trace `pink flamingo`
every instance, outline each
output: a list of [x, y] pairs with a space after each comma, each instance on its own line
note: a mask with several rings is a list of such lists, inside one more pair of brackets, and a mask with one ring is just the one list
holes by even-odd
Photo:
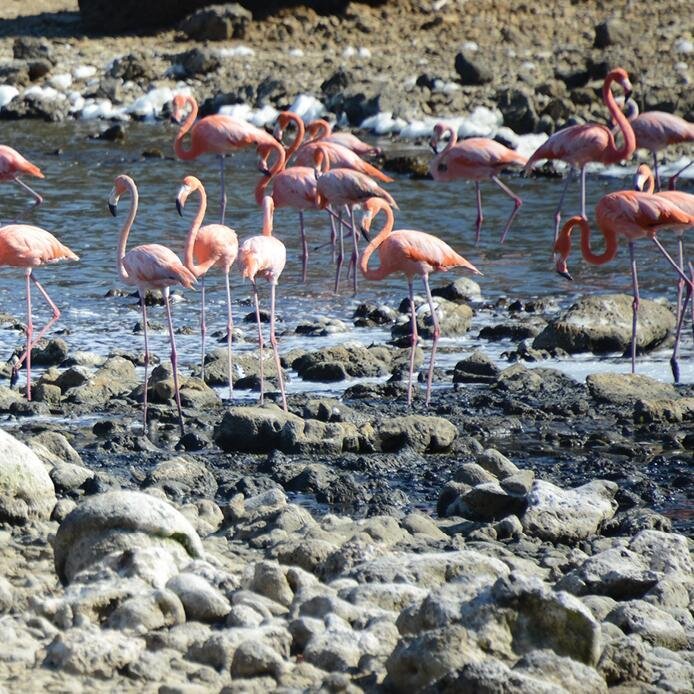
[[[334, 208], [345, 207], [347, 213], [350, 217], [353, 240], [353, 252], [351, 262], [354, 266], [353, 287], [355, 294], [357, 290], [357, 277], [356, 268], [359, 260], [358, 237], [354, 216], [354, 207], [372, 198], [383, 198], [389, 205], [397, 208], [397, 204], [391, 195], [365, 174], [348, 168], [331, 168], [328, 146], [318, 143], [314, 151], [315, 176], [317, 180], [318, 204], [320, 208], [325, 208], [329, 205]], [[339, 247], [334, 291], [338, 292], [340, 275], [344, 259], [343, 233], [341, 221], [339, 219]]]
[[[479, 275], [483, 274], [438, 237], [421, 231], [411, 230], [399, 230], [393, 231], [394, 217], [392, 209], [383, 199], [373, 198], [364, 203], [365, 212], [362, 222], [362, 228], [365, 234], [369, 231], [373, 218], [381, 211], [385, 212], [386, 220], [384, 226], [378, 234], [367, 246], [360, 260], [360, 270], [367, 280], [380, 280], [395, 272], [402, 272], [407, 278], [408, 283], [411, 315], [411, 348], [409, 366], [408, 395], [407, 402], [410, 406], [412, 399], [413, 375], [415, 350], [418, 339], [414, 298], [413, 279], [415, 275], [421, 275], [424, 284], [434, 327], [431, 357], [427, 379], [426, 404], [429, 405], [433, 375], [435, 355], [440, 333], [439, 323], [429, 284], [428, 275], [435, 271], [444, 271], [456, 267], [463, 267]], [[381, 265], [374, 269], [368, 269], [369, 258], [377, 248]]]
[[227, 226], [217, 224], [201, 225], [205, 215], [207, 198], [205, 190], [201, 182], [195, 176], [186, 176], [177, 196], [176, 204], [178, 212], [182, 216], [185, 203], [191, 193], [198, 192], [200, 199], [200, 205], [190, 228], [184, 253], [184, 261], [186, 266], [200, 282], [201, 292], [201, 309], [200, 316], [201, 338], [201, 376], [204, 381], [205, 374], [205, 341], [206, 333], [205, 308], [205, 275], [212, 267], [220, 267], [225, 275], [227, 310], [227, 354], [229, 398], [233, 398], [232, 369], [232, 342], [233, 324], [229, 276], [230, 270], [238, 254], [238, 242], [236, 232]]
[[[224, 115], [213, 115], [205, 117], [194, 124], [198, 111], [198, 104], [192, 96], [177, 94], [173, 100], [172, 120], [180, 124], [186, 106], [190, 107], [190, 112], [181, 125], [174, 142], [174, 152], [179, 159], [186, 161], [192, 160], [205, 153], [212, 153], [218, 155], [220, 159], [221, 203], [221, 224], [224, 224], [227, 199], [225, 187], [225, 156], [247, 147], [269, 142], [273, 140], [272, 135], [246, 122]], [[183, 138], [190, 130], [191, 142], [188, 148], [184, 147]]]
[[[33, 275], [32, 269], [41, 265], [53, 263], [63, 260], [79, 260], [78, 256], [46, 230], [35, 226], [20, 224], [10, 224], [0, 228], [0, 265], [25, 268], [27, 311], [26, 338], [26, 349], [12, 367], [11, 385], [15, 384], [22, 364], [26, 359], [26, 370], [27, 374], [26, 393], [27, 399], [31, 401], [31, 350], [59, 318], [61, 313], [44, 288]], [[33, 326], [30, 282], [33, 282], [52, 310], [52, 316], [34, 339], [33, 334]]]
[[625, 97], [628, 98], [632, 89], [627, 73], [624, 69], [618, 68], [609, 72], [605, 78], [602, 90], [603, 100], [614, 120], [622, 132], [624, 139], [623, 145], [617, 149], [612, 133], [606, 126], [594, 123], [570, 126], [555, 133], [532, 154], [525, 167], [526, 174], [537, 161], [544, 159], [559, 159], [568, 163], [571, 169], [568, 175], [555, 212], [555, 228], [554, 237], [556, 242], [558, 234], [563, 203], [574, 167], [580, 168], [581, 191], [581, 216], [585, 217], [585, 168], [588, 162], [599, 162], [605, 164], [617, 163], [630, 158], [635, 150], [635, 139], [634, 132], [629, 122], [619, 108], [611, 91], [612, 82], [617, 82], [625, 92]]
[[634, 132], [637, 148], [644, 148], [649, 150], [652, 156], [655, 175], [655, 186], [660, 190], [660, 183], [657, 153], [670, 145], [690, 142], [694, 141], [694, 124], [676, 115], [659, 111], [649, 111], [640, 114], [637, 103], [632, 99], [628, 99], [625, 104], [627, 117]]
[[327, 121], [323, 119], [317, 119], [308, 123], [307, 130], [307, 134], [312, 142], [318, 141], [336, 143], [341, 145], [349, 149], [361, 157], [370, 156], [377, 156], [382, 153], [382, 149], [365, 142], [350, 132], [332, 132], [332, 125]]
[[[430, 164], [429, 170], [435, 181], [450, 181], [462, 178], [475, 181], [477, 205], [477, 215], [475, 244], [479, 243], [481, 226], [483, 220], [480, 181], [490, 179], [514, 201], [514, 207], [507, 221], [501, 236], [500, 243], [504, 242], [513, 220], [522, 204], [521, 199], [497, 177], [502, 170], [511, 165], [525, 166], [528, 160], [518, 153], [489, 138], [471, 138], [458, 142], [456, 133], [450, 125], [438, 123], [434, 128], [430, 145], [435, 155]], [[450, 137], [448, 144], [441, 152], [437, 152], [438, 143], [447, 131]]]
[[277, 282], [286, 264], [286, 250], [284, 244], [272, 235], [274, 204], [271, 196], [265, 196], [263, 203], [264, 222], [261, 234], [246, 239], [239, 248], [239, 259], [242, 269], [242, 277], [250, 279], [253, 289], [259, 344], [260, 403], [264, 403], [263, 340], [256, 280], [257, 275], [264, 278], [270, 283], [270, 340], [273, 350], [282, 399], [283, 409], [287, 411], [286, 395], [275, 330], [275, 299]]
[[[678, 320], [675, 339], [675, 343], [671, 360], [671, 366], [675, 382], [679, 383], [679, 367], [678, 363], [680, 336], [687, 305], [691, 298], [691, 291], [688, 291], [683, 304], [682, 299], [685, 284], [680, 276], [678, 281], [677, 302], [677, 312]], [[694, 218], [694, 195], [675, 190], [658, 192], [657, 196], [669, 201]], [[637, 169], [634, 179], [634, 190], [650, 193], [654, 193], [655, 183], [653, 174], [649, 166], [641, 164]], [[680, 270], [684, 273], [684, 227], [677, 226], [673, 228], [677, 237], [679, 254], [678, 263]], [[690, 272], [694, 280], [694, 271], [690, 264]], [[692, 316], [694, 324], [694, 304], [692, 304]]]
[[120, 278], [125, 284], [138, 287], [142, 312], [145, 352], [144, 357], [145, 374], [144, 384], [143, 427], [147, 434], [148, 376], [149, 355], [145, 298], [147, 289], [156, 289], [161, 290], [165, 303], [171, 347], [171, 360], [178, 417], [181, 435], [185, 435], [180, 397], [177, 366], [177, 354], [171, 312], [169, 286], [180, 284], [189, 289], [197, 282], [194, 274], [183, 265], [175, 253], [165, 246], [158, 244], [149, 244], [137, 246], [126, 253], [127, 240], [137, 212], [139, 196], [134, 180], [126, 175], [118, 175], [108, 199], [109, 211], [116, 217], [119, 199], [126, 192], [130, 193], [131, 201], [129, 213], [120, 233], [117, 255], [117, 270]]
[[45, 178], [39, 167], [30, 162], [14, 149], [5, 145], [0, 145], [0, 181], [10, 181], [15, 183], [30, 193], [35, 198], [34, 208], [43, 202], [43, 197], [20, 179], [21, 175], [28, 174], [40, 178]]
[[572, 279], [568, 271], [566, 262], [570, 253], [571, 245], [570, 233], [578, 225], [581, 230], [581, 247], [583, 258], [591, 264], [602, 265], [613, 259], [617, 253], [619, 235], [628, 239], [633, 292], [631, 357], [632, 373], [635, 372], [637, 315], [640, 300], [635, 255], [635, 240], [641, 238], [650, 238], [689, 288], [692, 283], [683, 273], [656, 237], [656, 232], [663, 229], [691, 226], [694, 218], [667, 200], [658, 196], [634, 191], [619, 191], [603, 196], [597, 203], [595, 211], [597, 224], [605, 239], [605, 251], [601, 254], [594, 253], [590, 246], [590, 226], [584, 216], [574, 216], [565, 223], [554, 245], [557, 272], [568, 279]]
[[266, 173], [260, 180], [256, 186], [255, 193], [256, 202], [260, 205], [267, 194], [268, 185], [272, 182], [272, 190], [271, 195], [275, 208], [289, 207], [299, 212], [300, 234], [302, 246], [302, 282], [307, 282], [308, 250], [308, 244], [305, 232], [304, 217], [304, 210], [319, 209], [317, 197], [317, 184], [314, 168], [296, 166], [285, 168], [286, 162], [286, 157], [284, 149], [278, 142], [272, 145], [259, 145], [258, 150], [263, 162], [267, 162], [269, 157], [274, 150], [277, 154], [277, 159], [269, 170], [266, 163]]

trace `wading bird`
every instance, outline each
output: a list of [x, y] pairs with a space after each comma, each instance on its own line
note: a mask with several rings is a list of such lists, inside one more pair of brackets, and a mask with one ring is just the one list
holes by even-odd
[[244, 240], [239, 249], [239, 260], [242, 270], [242, 276], [252, 282], [258, 335], [259, 349], [260, 404], [264, 402], [263, 338], [256, 281], [258, 276], [265, 278], [270, 285], [270, 341], [272, 346], [282, 399], [283, 409], [287, 411], [286, 395], [275, 330], [275, 303], [277, 282], [286, 264], [286, 250], [284, 244], [272, 235], [273, 225], [274, 204], [271, 196], [265, 196], [262, 203], [264, 215], [262, 233]]
[[[435, 155], [430, 164], [429, 170], [435, 181], [451, 181], [461, 178], [474, 181], [476, 190], [477, 214], [475, 244], [479, 243], [481, 226], [483, 220], [480, 181], [489, 179], [514, 201], [514, 207], [506, 223], [499, 242], [504, 242], [511, 225], [522, 203], [520, 198], [497, 177], [503, 169], [512, 165], [525, 166], [528, 160], [518, 153], [491, 139], [478, 137], [457, 141], [456, 131], [449, 125], [439, 122], [434, 128], [430, 144]], [[449, 133], [449, 140], [442, 152], [437, 152], [438, 143], [446, 133]]]
[[40, 178], [45, 178], [39, 167], [30, 162], [14, 149], [5, 145], [0, 145], [0, 181], [5, 181], [14, 182], [32, 195], [35, 201], [33, 207], [37, 206], [43, 202], [43, 197], [20, 179], [21, 175], [28, 174]]
[[[434, 327], [431, 357], [427, 379], [426, 402], [428, 406], [430, 399], [436, 349], [440, 334], [439, 322], [429, 284], [428, 276], [431, 272], [444, 271], [457, 267], [465, 268], [476, 274], [482, 274], [469, 262], [436, 236], [421, 231], [411, 230], [399, 230], [393, 231], [394, 219], [393, 211], [385, 200], [373, 197], [364, 204], [365, 212], [362, 222], [362, 231], [368, 234], [373, 218], [382, 210], [386, 218], [383, 228], [370, 242], [362, 255], [359, 266], [364, 277], [369, 280], [380, 280], [398, 271], [406, 275], [408, 283], [411, 315], [411, 345], [407, 404], [411, 404], [412, 397], [414, 358], [418, 338], [413, 283], [414, 275], [420, 275], [423, 281]], [[368, 269], [368, 261], [375, 250], [378, 250], [380, 265], [374, 269]]]
[[617, 163], [631, 157], [635, 149], [635, 139], [634, 132], [629, 122], [620, 109], [611, 90], [611, 85], [615, 82], [619, 84], [625, 92], [625, 99], [631, 94], [632, 88], [626, 71], [620, 67], [609, 72], [605, 78], [602, 90], [603, 100], [615, 122], [623, 134], [624, 141], [621, 147], [616, 146], [612, 133], [607, 126], [594, 123], [570, 126], [555, 133], [535, 151], [527, 162], [525, 169], [526, 175], [536, 162], [545, 159], [558, 159], [566, 162], [571, 167], [555, 211], [555, 224], [554, 237], [556, 241], [558, 235], [563, 203], [573, 170], [578, 167], [580, 171], [581, 205], [580, 214], [585, 218], [585, 183], [586, 165], [590, 162], [599, 162], [603, 164]]
[[[31, 272], [34, 267], [66, 260], [79, 260], [78, 256], [60, 242], [49, 232], [39, 227], [22, 224], [11, 224], [0, 228], [0, 265], [25, 268], [27, 312], [26, 337], [26, 349], [12, 367], [11, 385], [15, 385], [21, 365], [26, 361], [26, 398], [31, 401], [31, 350], [61, 316], [60, 311], [45, 290]], [[52, 310], [52, 316], [34, 339], [33, 332], [31, 293], [31, 282], [33, 282]]]
[[204, 381], [205, 374], [205, 339], [206, 335], [205, 284], [205, 277], [208, 271], [215, 266], [221, 268], [225, 276], [227, 311], [227, 355], [229, 398], [233, 398], [232, 369], [232, 342], [233, 324], [229, 275], [231, 267], [236, 259], [238, 252], [238, 242], [236, 232], [227, 226], [216, 224], [201, 226], [205, 215], [207, 197], [202, 183], [195, 176], [186, 176], [177, 196], [176, 204], [178, 212], [182, 216], [185, 203], [191, 193], [198, 192], [200, 199], [199, 208], [189, 230], [184, 253], [184, 262], [186, 266], [200, 282], [201, 296], [200, 326], [201, 330], [201, 376]]
[[361, 157], [370, 156], [376, 156], [382, 153], [381, 148], [368, 144], [350, 132], [332, 132], [332, 127], [330, 123], [323, 119], [317, 119], [310, 122], [306, 128], [309, 141], [314, 142], [330, 142], [339, 144], [346, 147], [357, 154]]
[[145, 436], [147, 432], [148, 374], [149, 356], [145, 296], [148, 289], [161, 290], [165, 304], [171, 347], [171, 360], [177, 409], [181, 435], [184, 436], [184, 429], [178, 379], [176, 346], [171, 312], [169, 287], [178, 284], [190, 289], [197, 281], [192, 272], [186, 268], [174, 252], [165, 246], [158, 244], [147, 244], [137, 246], [126, 253], [127, 240], [137, 212], [139, 196], [134, 180], [126, 175], [118, 175], [108, 199], [109, 211], [116, 217], [119, 199], [126, 192], [130, 194], [131, 202], [128, 216], [120, 232], [117, 254], [117, 270], [120, 278], [125, 284], [137, 287], [139, 293], [142, 312], [144, 340], [144, 365], [145, 369], [144, 384], [143, 423]]

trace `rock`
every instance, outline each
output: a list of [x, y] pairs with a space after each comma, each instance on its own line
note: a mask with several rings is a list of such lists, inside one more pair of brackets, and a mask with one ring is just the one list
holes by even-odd
[[55, 537], [54, 550], [56, 571], [63, 582], [70, 582], [77, 573], [114, 551], [122, 553], [129, 549], [141, 547], [161, 547], [182, 561], [191, 556], [195, 558], [202, 556], [202, 545], [195, 531], [187, 520], [169, 504], [151, 495], [133, 491], [115, 491], [90, 497], [78, 506], [61, 524]]
[[339, 631], [332, 629], [314, 635], [305, 647], [303, 654], [304, 660], [328, 672], [335, 671], [346, 672], [352, 668], [356, 668], [362, 655], [356, 636], [352, 630]]
[[475, 520], [484, 521], [492, 521], [500, 519], [512, 514], [520, 515], [526, 507], [526, 501], [524, 497], [510, 494], [503, 489], [497, 481], [479, 484], [465, 493], [446, 512]]
[[112, 397], [128, 394], [138, 385], [138, 380], [133, 363], [121, 357], [113, 357], [108, 359], [102, 367], [98, 369], [88, 383], [80, 387], [72, 389], [66, 394], [69, 401], [80, 404], [103, 403]]
[[[550, 349], [561, 348], [570, 353], [591, 352], [599, 354], [617, 351], [624, 352], [631, 344], [632, 316], [632, 297], [624, 294], [590, 295], [581, 298], [558, 318], [551, 320], [547, 326], [533, 341], [533, 349]], [[642, 351], [649, 351], [661, 345], [674, 330], [675, 318], [666, 306], [654, 301], [642, 299], [639, 308], [637, 323], [637, 350]]]
[[179, 25], [179, 29], [190, 39], [201, 41], [209, 40], [218, 41], [233, 39], [244, 39], [248, 26], [252, 20], [252, 13], [237, 3], [229, 4], [219, 5], [199, 10], [185, 18]]
[[525, 532], [530, 535], [554, 542], [576, 542], [597, 533], [602, 523], [613, 516], [617, 507], [614, 497], [617, 490], [616, 483], [600, 480], [596, 480], [576, 488], [565, 490], [547, 482], [535, 480], [527, 498], [528, 506], [521, 518]]
[[256, 677], [268, 674], [278, 679], [288, 667], [280, 655], [267, 644], [261, 641], [250, 639], [241, 643], [235, 650], [231, 665], [231, 674], [233, 678], [245, 678]]
[[158, 464], [148, 475], [145, 481], [145, 485], [152, 485], [160, 487], [167, 491], [167, 485], [174, 483], [177, 493], [190, 497], [203, 497], [209, 499], [214, 498], [217, 491], [217, 483], [213, 475], [205, 466], [193, 459], [184, 456], [180, 456]]
[[54, 486], [44, 465], [30, 448], [5, 432], [0, 430], [0, 491], [0, 522], [8, 522], [12, 524], [23, 524], [33, 520], [47, 520], [50, 516], [56, 501]]
[[631, 635], [612, 640], [605, 644], [598, 666], [599, 671], [611, 687], [626, 682], [651, 682], [653, 671], [648, 663], [647, 651], [643, 641], [639, 636]]
[[464, 463], [455, 470], [454, 475], [454, 480], [472, 486], [485, 483], [494, 483], [498, 481], [494, 475], [475, 463]]
[[504, 118], [504, 125], [510, 128], [519, 135], [535, 132], [539, 122], [539, 118], [531, 95], [519, 89], [511, 87], [505, 87], [496, 92], [496, 103]]
[[500, 373], [500, 369], [496, 365], [493, 360], [481, 351], [476, 350], [466, 358], [457, 362], [454, 368], [453, 379], [453, 383], [492, 383], [496, 381]]
[[110, 72], [110, 76], [125, 81], [132, 81], [138, 83], [148, 83], [157, 77], [157, 72], [154, 68], [150, 57], [142, 52], [135, 52], [123, 56], [114, 60]]
[[516, 694], [556, 694], [557, 688], [545, 682], [540, 678], [531, 677], [522, 671], [512, 670], [502, 662], [494, 658], [487, 658], [478, 662], [470, 662], [462, 668], [449, 673], [437, 683], [437, 690], [445, 694], [453, 694], [457, 692], [512, 692]]
[[630, 26], [622, 20], [616, 17], [612, 17], [600, 23], [595, 26], [594, 48], [603, 49], [613, 45], [622, 46], [629, 46], [632, 39], [632, 34]]
[[293, 362], [292, 366], [303, 380], [329, 382], [343, 380], [349, 377], [368, 377], [384, 375], [388, 373], [389, 363], [384, 362], [374, 350], [370, 350], [358, 343], [345, 343], [338, 346], [326, 348], [315, 352], [306, 353]]
[[177, 61], [181, 64], [187, 77], [195, 77], [217, 71], [221, 67], [221, 62], [217, 53], [209, 49], [204, 49], [194, 48], [177, 57]]
[[63, 371], [55, 382], [55, 383], [64, 393], [71, 388], [81, 386], [88, 382], [90, 375], [89, 371], [84, 367], [78, 366], [74, 366]]
[[342, 321], [337, 319], [320, 316], [314, 320], [310, 320], [298, 324], [295, 330], [296, 333], [316, 337], [332, 335], [338, 333], [342, 333], [347, 331], [347, 325]]
[[111, 613], [106, 622], [107, 627], [120, 630], [133, 630], [141, 633], [185, 623], [185, 614], [183, 605], [175, 593], [169, 590], [156, 590], [148, 593], [136, 595], [124, 601]]
[[87, 29], [103, 32], [106, 26], [110, 32], [116, 32], [132, 30], [140, 30], [145, 27], [153, 27], [171, 25], [192, 11], [209, 4], [209, 0], [179, 0], [173, 4], [166, 2], [159, 2], [149, 3], [145, 6], [137, 0], [123, 0], [115, 7], [100, 0], [79, 0], [79, 5], [82, 21]]
[[0, 412], [8, 412], [12, 406], [19, 402], [23, 401], [23, 396], [17, 391], [4, 386], [0, 386]]
[[214, 441], [225, 452], [235, 451], [256, 453], [267, 452], [281, 447], [282, 430], [287, 422], [303, 423], [303, 420], [295, 415], [288, 413], [273, 405], [262, 407], [233, 407], [228, 410], [214, 432]]
[[522, 470], [502, 480], [500, 485], [507, 493], [519, 496], [526, 496], [531, 490], [535, 475], [532, 470], [526, 469], [527, 470]]
[[371, 424], [366, 424], [359, 428], [350, 423], [326, 423], [315, 420], [291, 420], [286, 422], [282, 430], [279, 448], [286, 453], [336, 455], [346, 451], [358, 451], [365, 447], [371, 449], [370, 441], [373, 436], [373, 430]]
[[44, 383], [37, 383], [32, 389], [32, 399], [38, 402], [44, 403], [50, 407], [55, 407], [60, 405], [62, 397], [61, 389], [57, 386]]
[[634, 406], [634, 422], [639, 423], [665, 422], [674, 423], [694, 420], [694, 397], [681, 397], [677, 399], [641, 399], [637, 400]]
[[594, 668], [567, 657], [558, 656], [550, 650], [535, 650], [523, 656], [514, 666], [513, 671], [527, 675], [557, 686], [568, 692], [575, 694], [581, 694], [586, 691], [594, 692], [598, 694], [607, 694], [607, 686], [602, 676]]
[[[82, 466], [83, 462], [79, 454], [62, 434], [52, 431], [45, 431], [29, 439], [28, 443], [33, 449], [35, 445], [37, 454], [41, 458], [48, 464], [54, 464], [57, 462], [70, 463], [74, 465]], [[46, 457], [41, 456], [50, 456], [50, 458]]]
[[464, 85], [481, 85], [492, 81], [493, 77], [493, 73], [489, 66], [485, 63], [483, 56], [479, 52], [461, 51], [455, 56], [455, 69], [459, 76], [460, 83]]
[[678, 396], [676, 389], [671, 385], [643, 375], [632, 374], [598, 373], [587, 375], [586, 382], [590, 394], [596, 401], [606, 403], [621, 405], [633, 405], [643, 399], [664, 399], [675, 400]]
[[376, 427], [375, 435], [377, 446], [384, 452], [397, 451], [407, 446], [420, 453], [434, 453], [447, 450], [458, 435], [456, 427], [447, 420], [440, 417], [417, 415], [402, 416], [382, 421]]
[[[459, 336], [465, 334], [470, 328], [473, 316], [473, 310], [466, 304], [458, 304], [439, 297], [435, 302], [435, 306], [442, 336]], [[433, 324], [428, 304], [417, 310], [417, 325], [419, 336], [425, 339], [433, 339]], [[410, 320], [396, 324], [390, 331], [394, 337], [410, 335]]]
[[204, 578], [192, 573], [183, 572], [170, 579], [166, 585], [167, 589], [177, 595], [183, 605], [186, 617], [191, 620], [214, 623], [223, 620], [231, 610], [231, 605], [221, 592], [208, 583]]
[[12, 48], [13, 56], [15, 60], [33, 61], [44, 60], [49, 62], [49, 64], [55, 64], [55, 60], [51, 44], [44, 39], [27, 36], [21, 36], [14, 39]]
[[94, 472], [85, 467], [68, 463], [60, 463], [51, 469], [50, 476], [52, 481], [57, 491], [63, 493], [74, 491], [79, 489], [88, 480], [94, 478]]
[[520, 472], [519, 468], [511, 461], [494, 448], [485, 449], [485, 450], [476, 457], [477, 464], [500, 480], [504, 480]]
[[687, 647], [688, 641], [687, 635], [681, 624], [666, 612], [642, 600], [634, 600], [620, 603], [606, 616], [606, 621], [616, 624], [626, 635], [637, 634], [645, 641], [655, 646], [660, 646], [674, 650], [679, 650]]
[[12, 607], [14, 600], [14, 591], [13, 587], [6, 578], [0, 575], [0, 614], [9, 612]]
[[481, 289], [478, 283], [467, 277], [460, 277], [452, 282], [442, 287], [436, 287], [432, 289], [432, 295], [441, 297], [449, 301], [456, 302], [467, 302], [478, 301], [482, 299]]
[[271, 599], [286, 607], [290, 606], [294, 598], [294, 594], [287, 580], [284, 570], [276, 562], [263, 561], [255, 564], [254, 572], [252, 581], [250, 585], [251, 590]]
[[66, 359], [68, 355], [68, 347], [66, 342], [60, 338], [54, 338], [47, 340], [43, 340], [36, 346], [32, 348], [32, 364], [44, 366], [58, 365]]

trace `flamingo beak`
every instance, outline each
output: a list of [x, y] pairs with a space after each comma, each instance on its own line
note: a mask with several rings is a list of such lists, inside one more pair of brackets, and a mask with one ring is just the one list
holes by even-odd
[[117, 207], [119, 196], [115, 188], [111, 192], [109, 196], [108, 203], [108, 207], [110, 212], [112, 216], [117, 217]]
[[569, 272], [567, 266], [566, 259], [555, 253], [556, 263], [556, 272], [563, 277], [569, 280], [569, 281], [573, 281], [573, 278]]
[[360, 225], [360, 231], [364, 239], [368, 242], [370, 242], [370, 236], [368, 231], [364, 225]]
[[281, 143], [281, 142], [283, 138], [283, 129], [277, 124], [273, 130], [273, 135], [276, 140]]
[[435, 155], [438, 153], [436, 143], [432, 140], [430, 140], [429, 145], [432, 151]]
[[176, 200], [176, 206], [178, 213], [182, 218], [183, 216], [183, 212], [184, 204], [179, 197]]

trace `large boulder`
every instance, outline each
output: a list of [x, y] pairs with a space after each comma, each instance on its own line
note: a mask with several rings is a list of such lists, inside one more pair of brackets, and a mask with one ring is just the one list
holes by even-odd
[[181, 19], [192, 11], [210, 4], [209, 0], [180, 0], [173, 2], [166, 0], [154, 0], [144, 3], [139, 0], [120, 0], [117, 4], [107, 0], [79, 0], [79, 7], [83, 23], [90, 30], [106, 33], [170, 25]]
[[228, 410], [219, 425], [215, 428], [214, 437], [215, 443], [226, 452], [234, 451], [255, 453], [268, 452], [276, 448], [280, 448], [283, 428], [287, 422], [295, 422], [298, 426], [304, 422], [300, 417], [283, 411], [278, 406], [270, 405], [263, 407], [235, 407]]
[[[550, 350], [560, 348], [570, 353], [584, 352], [605, 353], [618, 351], [623, 352], [630, 346], [632, 327], [632, 297], [624, 294], [589, 296], [581, 298], [563, 314], [550, 322], [547, 326], [533, 341], [533, 348]], [[671, 311], [664, 305], [654, 301], [642, 299], [639, 308], [637, 323], [637, 348], [641, 351], [649, 351], [661, 345], [675, 329], [675, 318]]]
[[54, 486], [45, 466], [32, 450], [9, 434], [0, 429], [0, 522], [7, 522], [15, 524], [22, 524], [35, 519], [48, 520], [56, 503]]

